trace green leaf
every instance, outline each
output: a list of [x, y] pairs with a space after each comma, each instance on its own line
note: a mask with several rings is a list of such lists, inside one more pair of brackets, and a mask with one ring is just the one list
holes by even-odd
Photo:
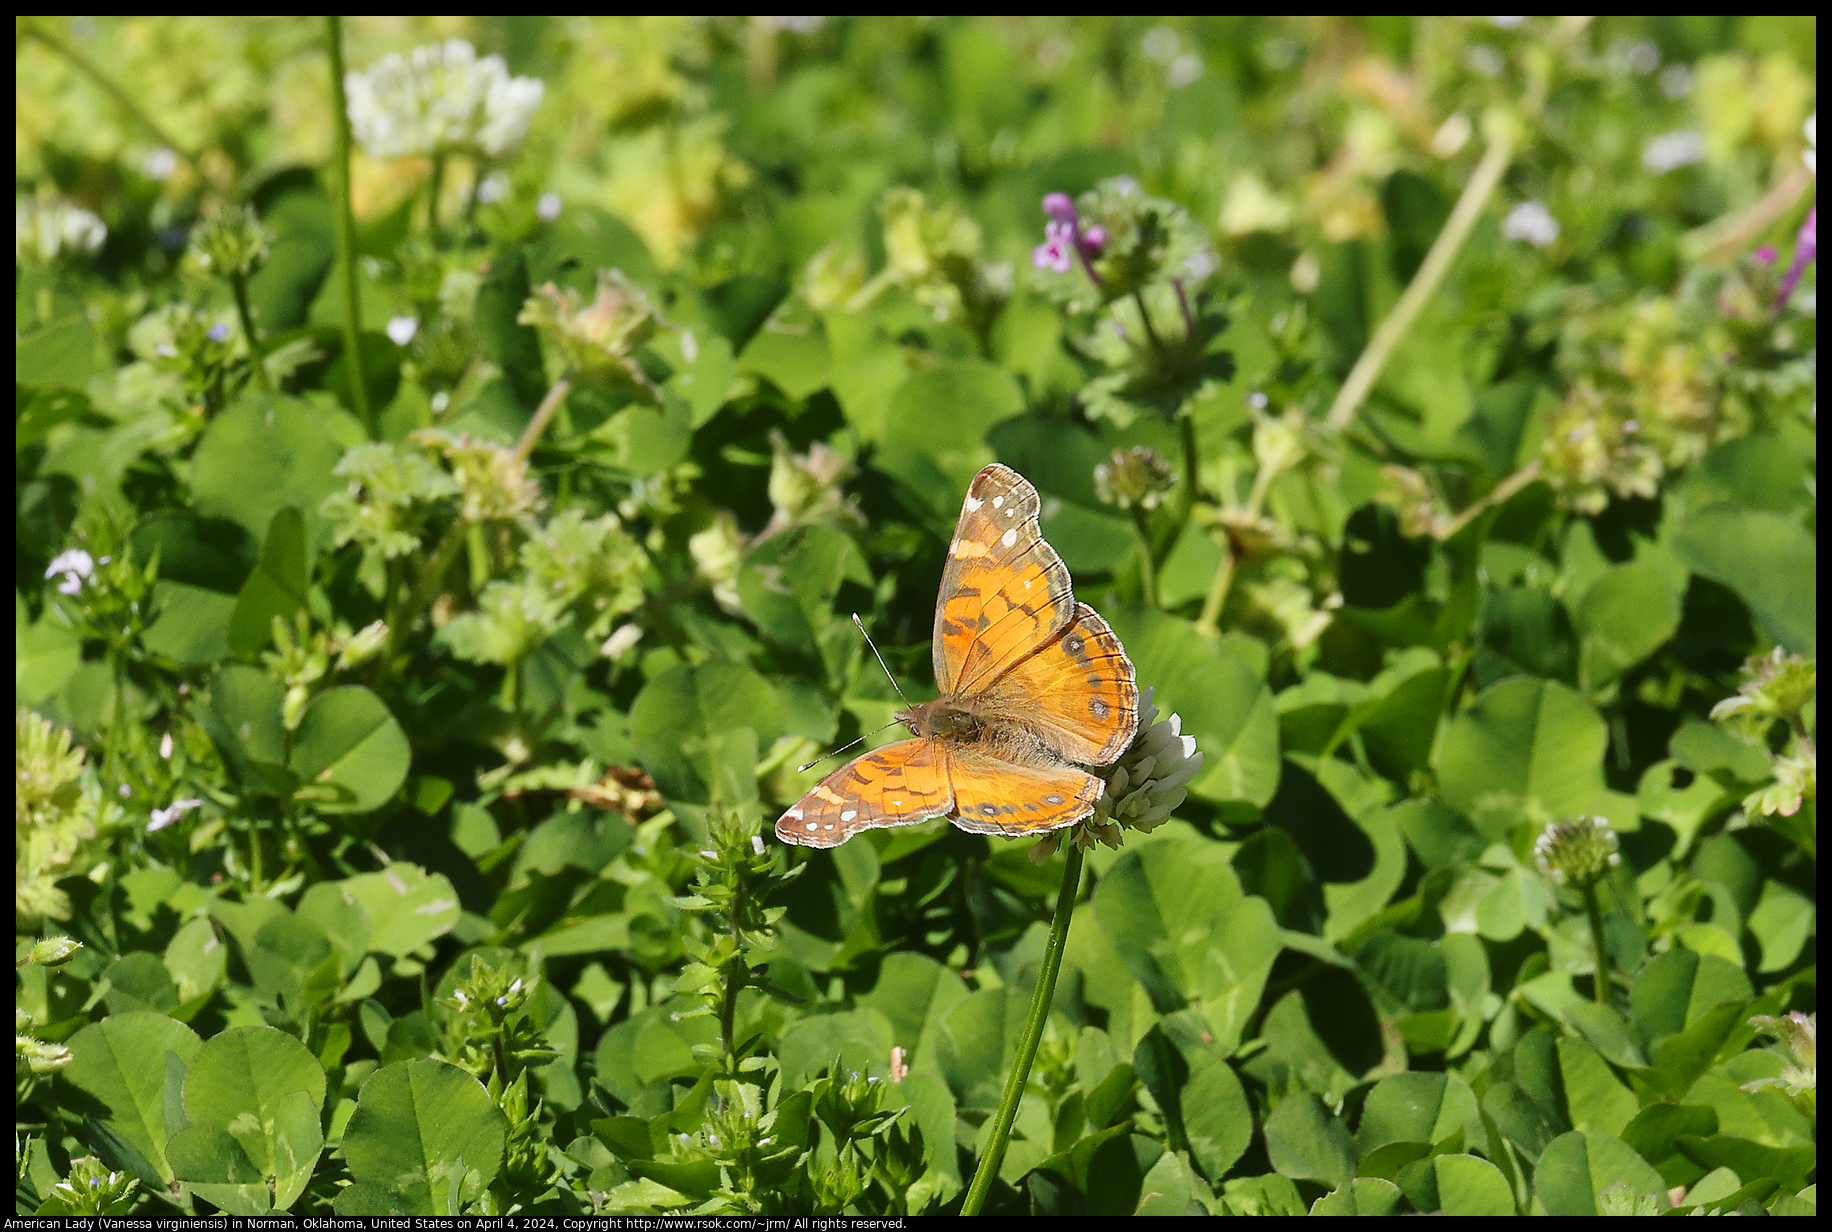
[[1417, 1072], [1392, 1075], [1377, 1082], [1365, 1101], [1355, 1139], [1363, 1156], [1381, 1146], [1393, 1142], [1413, 1142], [1435, 1145], [1461, 1132], [1465, 1144], [1485, 1150], [1486, 1136], [1474, 1091], [1462, 1079], [1450, 1074]]
[[369, 925], [368, 950], [401, 959], [450, 931], [457, 924], [460, 912], [457, 895], [450, 881], [443, 874], [427, 872], [412, 863], [396, 862], [379, 872], [355, 875], [335, 884], [362, 908]]
[[392, 798], [405, 781], [412, 756], [405, 733], [385, 703], [367, 688], [352, 685], [335, 687], [315, 696], [302, 716], [288, 764], [310, 792], [314, 808], [323, 813], [354, 813], [375, 810]]
[[1541, 1155], [1534, 1176], [1534, 1206], [1548, 1215], [1598, 1215], [1597, 1195], [1610, 1184], [1623, 1181], [1636, 1196], [1655, 1195], [1661, 1210], [1666, 1209], [1666, 1185], [1655, 1169], [1622, 1140], [1605, 1134], [1572, 1131], [1553, 1140]]
[[226, 634], [229, 649], [240, 656], [251, 656], [268, 645], [272, 638], [272, 620], [277, 617], [290, 621], [294, 614], [306, 606], [309, 575], [304, 516], [290, 505], [275, 512], [258, 565], [249, 575], [237, 596]]
[[[912, 488], [925, 509], [952, 524], [958, 508], [953, 495], [964, 491], [975, 473], [993, 459], [985, 438], [994, 425], [1020, 413], [1024, 407], [1023, 393], [1010, 373], [985, 361], [953, 359], [912, 373], [891, 393], [876, 466]], [[937, 475], [949, 485], [939, 492], [931, 486]]]
[[142, 951], [126, 954], [112, 963], [104, 974], [108, 987], [106, 998], [111, 1013], [118, 1014], [138, 1010], [169, 1014], [176, 1008], [180, 1000], [178, 990], [165, 966], [156, 955]]
[[1309, 1213], [1314, 1216], [1384, 1216], [1396, 1214], [1402, 1194], [1392, 1181], [1373, 1177], [1356, 1177], [1330, 1193], [1316, 1200]]
[[81, 664], [82, 641], [80, 635], [48, 608], [35, 622], [26, 618], [23, 598], [16, 593], [15, 610], [16, 657], [16, 702], [23, 706], [37, 706], [61, 690]]
[[894, 1042], [906, 1050], [908, 1065], [925, 1067], [931, 1064], [935, 1040], [944, 1013], [970, 994], [959, 976], [952, 970], [926, 955], [901, 952], [885, 955], [874, 987], [858, 998], [858, 1005], [878, 1010], [890, 1023]]
[[798, 403], [828, 384], [831, 367], [829, 349], [824, 331], [819, 325], [810, 323], [792, 331], [787, 327], [776, 329], [766, 323], [749, 340], [737, 357], [736, 370], [763, 377]]
[[1263, 1125], [1268, 1159], [1279, 1173], [1294, 1180], [1316, 1181], [1332, 1188], [1343, 1186], [1354, 1174], [1358, 1156], [1348, 1130], [1315, 1093], [1302, 1091], [1287, 1096], [1273, 1110]]
[[717, 739], [742, 726], [756, 732], [756, 747], [767, 748], [781, 732], [780, 706], [772, 686], [759, 674], [741, 665], [713, 661], [697, 665], [675, 664], [650, 679], [631, 707], [630, 724], [641, 762], [653, 777], [665, 798], [707, 804], [713, 797], [713, 785], [718, 782]]
[[16, 384], [23, 386], [41, 388], [58, 387], [80, 389], [88, 379], [93, 369], [96, 346], [95, 332], [86, 314], [79, 313], [63, 318], [16, 338]]
[[1579, 680], [1588, 691], [1613, 682], [1664, 644], [1678, 628], [1681, 612], [1681, 595], [1671, 571], [1650, 563], [1634, 562], [1606, 570], [1585, 592], [1572, 613], [1579, 640]]
[[876, 1009], [864, 1008], [839, 1013], [810, 1015], [784, 1032], [778, 1052], [784, 1090], [801, 1089], [823, 1072], [843, 1078], [850, 1073], [869, 1074], [881, 1078], [888, 1076], [893, 1035], [890, 1019]]
[[1266, 901], [1245, 895], [1222, 850], [1207, 844], [1166, 840], [1125, 853], [1099, 882], [1093, 895], [1096, 920], [1131, 974], [1142, 984], [1161, 1014], [1193, 1005], [1200, 1010], [1218, 1048], [1231, 1053], [1258, 1004], [1273, 962], [1281, 947], [1280, 934]]
[[531, 290], [527, 257], [520, 247], [509, 247], [494, 258], [477, 292], [473, 319], [486, 356], [500, 366], [515, 399], [531, 414], [547, 389], [538, 330], [517, 320]]
[[1564, 1016], [1603, 1057], [1615, 1065], [1626, 1068], [1645, 1068], [1648, 1062], [1626, 1019], [1613, 1008], [1585, 1000], [1568, 1007]]
[[419, 1058], [382, 1067], [364, 1082], [344, 1135], [344, 1152], [352, 1177], [389, 1193], [399, 1209], [418, 1215], [456, 1215], [482, 1194], [501, 1166], [505, 1139], [502, 1117], [482, 1085], [467, 1073], [441, 1061]]
[[[206, 1170], [178, 1176], [206, 1199], [227, 1210], [231, 1201], [285, 1211], [303, 1193], [324, 1143], [318, 1120], [326, 1089], [324, 1070], [299, 1040], [268, 1026], [234, 1027], [206, 1041], [191, 1062], [184, 1079], [183, 1107], [191, 1126], [182, 1133], [209, 1139], [186, 1145], [186, 1161]], [[259, 1175], [257, 1182], [242, 1180], [241, 1164], [223, 1146], [217, 1133], [230, 1137]]]
[[934, 1065], [950, 1089], [960, 1108], [989, 1111], [998, 1107], [1028, 1011], [1028, 998], [1021, 990], [1004, 987], [976, 991], [943, 1013], [937, 1032]]
[[1488, 1160], [1469, 1154], [1441, 1154], [1422, 1159], [1401, 1170], [1399, 1184], [1416, 1211], [1454, 1216], [1510, 1216], [1516, 1214], [1512, 1190], [1502, 1172]]
[[1588, 810], [1604, 790], [1602, 758], [1606, 742], [1605, 725], [1593, 706], [1578, 693], [1552, 681], [1513, 678], [1491, 686], [1449, 724], [1433, 759], [1444, 801], [1468, 817], [1491, 840], [1503, 837], [1523, 816], [1537, 824]]
[[[1221, 1178], [1246, 1151], [1253, 1136], [1253, 1115], [1244, 1087], [1227, 1059], [1227, 1050], [1184, 1028], [1168, 1033], [1160, 1026], [1153, 1026], [1135, 1048], [1134, 1066], [1115, 1069], [1132, 1069], [1149, 1089], [1167, 1120], [1175, 1119], [1194, 1165], [1208, 1178]], [[1123, 1084], [1130, 1091], [1130, 1076]]]
[[135, 1011], [115, 1014], [79, 1030], [67, 1043], [73, 1057], [60, 1076], [99, 1102], [104, 1110], [105, 1125], [132, 1147], [139, 1158], [131, 1161], [133, 1170], [146, 1185], [163, 1187], [173, 1179], [164, 1148], [172, 1132], [181, 1127], [169, 1120], [163, 1097], [168, 1055], [188, 1065], [202, 1046], [201, 1038], [187, 1026], [158, 1013]]
[[298, 509], [305, 521], [309, 558], [328, 537], [329, 530], [317, 512], [322, 499], [342, 484], [331, 472], [344, 451], [320, 407], [287, 396], [255, 394], [236, 399], [208, 425], [193, 457], [192, 492], [198, 513], [236, 522], [257, 539], [267, 535], [277, 512], [286, 506]]
[[1816, 654], [1816, 550], [1813, 537], [1795, 519], [1768, 512], [1749, 510], [1715, 510], [1692, 517], [1676, 534], [1672, 546], [1677, 557], [1694, 571], [1732, 589], [1747, 603], [1766, 633], [1789, 651], [1809, 656]]
[[1719, 957], [1701, 955], [1676, 947], [1658, 956], [1638, 973], [1630, 991], [1630, 1011], [1636, 1030], [1652, 1049], [1699, 1020], [1704, 1013], [1723, 1002], [1747, 1002], [1754, 994], [1748, 978], [1741, 969]]
[[1142, 1182], [1139, 1201], [1134, 1213], [1140, 1216], [1183, 1216], [1189, 1214], [1194, 1182], [1180, 1159], [1173, 1153], [1166, 1152], [1147, 1172]]

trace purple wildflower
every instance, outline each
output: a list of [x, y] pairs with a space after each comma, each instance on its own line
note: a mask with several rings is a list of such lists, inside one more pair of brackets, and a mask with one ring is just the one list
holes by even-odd
[[1053, 220], [1045, 225], [1045, 242], [1034, 248], [1032, 258], [1034, 267], [1060, 273], [1067, 273], [1071, 267], [1072, 261], [1071, 252], [1075, 244], [1075, 223], [1068, 221]]
[[1090, 279], [1098, 286], [1101, 281], [1092, 268], [1091, 260], [1103, 251], [1108, 239], [1105, 229], [1097, 225], [1082, 231], [1078, 212], [1068, 193], [1052, 192], [1045, 195], [1042, 201], [1042, 209], [1050, 219], [1045, 228], [1045, 242], [1033, 248], [1032, 261], [1036, 268], [1067, 274], [1075, 258], [1079, 258]]
[[1794, 257], [1782, 281], [1774, 306], [1776, 311], [1780, 310], [1790, 298], [1806, 267], [1816, 259], [1816, 207], [1814, 205], [1797, 235]]
[[1078, 217], [1077, 210], [1068, 194], [1061, 192], [1052, 192], [1045, 195], [1042, 201], [1042, 209], [1050, 218], [1074, 224]]
[[1772, 245], [1763, 245], [1753, 253], [1754, 259], [1759, 263], [1765, 265], [1771, 265], [1778, 259], [1778, 250]]
[[218, 323], [209, 329], [206, 336], [211, 340], [219, 343], [226, 342], [230, 336], [229, 326], [225, 323]]

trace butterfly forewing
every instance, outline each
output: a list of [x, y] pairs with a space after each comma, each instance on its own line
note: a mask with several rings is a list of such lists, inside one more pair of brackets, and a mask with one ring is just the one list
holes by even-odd
[[1069, 574], [1054, 550], [1043, 540], [1037, 520], [1041, 504], [1035, 489], [1016, 472], [996, 464], [981, 471], [970, 486], [945, 567], [938, 600], [932, 651], [938, 690], [944, 695], [967, 695], [982, 688], [1031, 651], [1048, 641], [1073, 619], [1074, 603]]
[[978, 833], [1012, 836], [1042, 833], [1069, 825], [1091, 814], [1103, 788], [1100, 779], [1071, 766], [1043, 767], [1019, 766], [959, 747], [947, 748], [949, 778], [954, 794], [954, 810], [948, 816], [959, 828]]
[[825, 778], [780, 817], [775, 827], [778, 839], [799, 845], [824, 848], [836, 846], [861, 830], [906, 825], [949, 814], [953, 804], [944, 754], [938, 742], [930, 739], [910, 739], [889, 744], [854, 760]]
[[983, 694], [994, 708], [1035, 729], [1062, 759], [1088, 765], [1109, 765], [1121, 755], [1137, 733], [1138, 693], [1133, 666], [1105, 621], [1086, 604], [1076, 604], [1073, 622], [1057, 637], [1015, 665]]

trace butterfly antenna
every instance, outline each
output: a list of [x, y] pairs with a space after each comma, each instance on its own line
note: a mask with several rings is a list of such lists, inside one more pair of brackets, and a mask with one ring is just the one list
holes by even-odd
[[859, 616], [856, 612], [852, 614], [852, 619], [881, 665], [894, 688], [907, 706], [913, 705], [903, 693], [894, 676], [866, 630]]
[[862, 736], [803, 765], [798, 768], [798, 773], [803, 773], [823, 761], [842, 753], [878, 733], [897, 724], [893, 722]]

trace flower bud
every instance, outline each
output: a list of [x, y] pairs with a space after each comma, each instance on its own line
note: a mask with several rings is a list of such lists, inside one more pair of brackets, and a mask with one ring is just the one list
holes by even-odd
[[224, 209], [198, 226], [192, 237], [192, 250], [199, 264], [223, 277], [231, 279], [245, 278], [259, 269], [266, 259], [272, 239], [271, 233], [259, 221], [252, 210], [244, 205]]
[[1124, 509], [1140, 508], [1149, 510], [1156, 507], [1176, 482], [1171, 465], [1156, 452], [1143, 445], [1127, 449], [1116, 449], [1107, 460], [1095, 466], [1094, 481], [1098, 495], [1103, 502]]
[[35, 943], [29, 951], [28, 958], [30, 962], [43, 967], [55, 967], [67, 962], [84, 946], [80, 943], [64, 936], [54, 936], [45, 938]]
[[1587, 888], [1602, 878], [1610, 868], [1620, 864], [1619, 841], [1606, 819], [1590, 814], [1549, 824], [1534, 845], [1534, 857], [1542, 873], [1555, 883]]

